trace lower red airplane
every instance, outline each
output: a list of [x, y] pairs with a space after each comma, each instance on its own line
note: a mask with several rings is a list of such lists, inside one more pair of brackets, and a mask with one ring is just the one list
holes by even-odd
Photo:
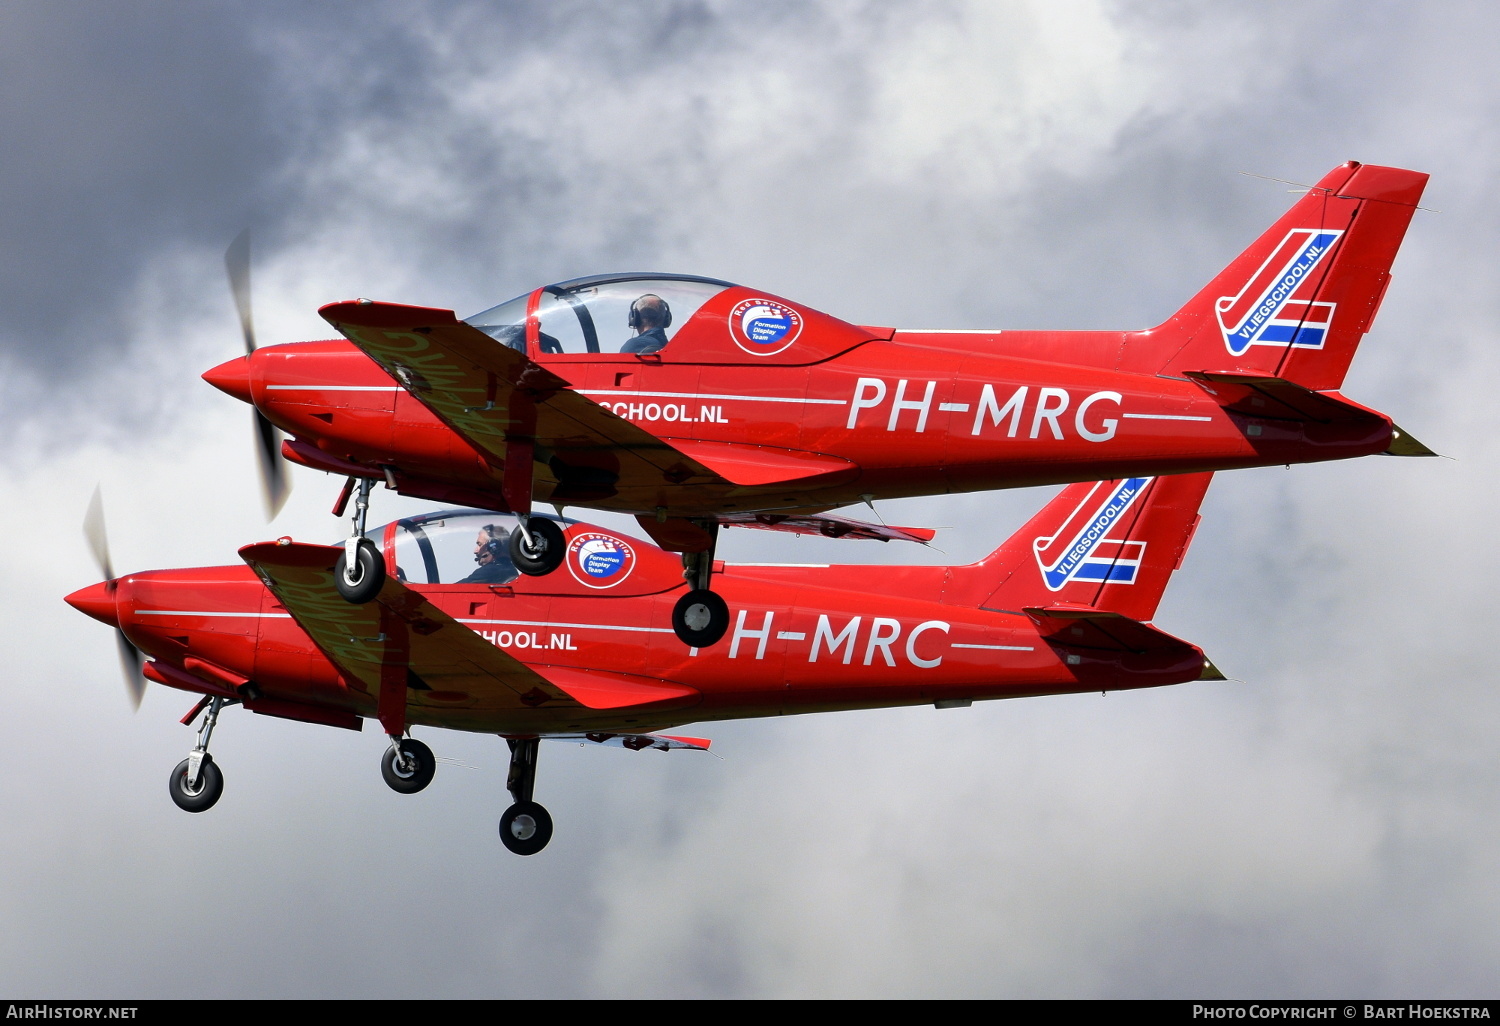
[[516, 854], [538, 853], [552, 836], [551, 817], [532, 797], [539, 739], [566, 739], [642, 749], [708, 749], [710, 741], [659, 733], [686, 722], [927, 704], [950, 709], [989, 699], [1136, 688], [1223, 678], [1198, 648], [1149, 625], [1165, 587], [1187, 551], [1210, 473], [1155, 478], [1137, 477], [1068, 486], [990, 556], [966, 566], [730, 565], [715, 570], [737, 613], [727, 644], [688, 650], [674, 638], [671, 611], [686, 583], [676, 556], [640, 540], [584, 523], [563, 522], [567, 571], [539, 578], [519, 575], [507, 557], [513, 517], [472, 511], [439, 512], [392, 522], [378, 532], [386, 575], [374, 601], [351, 605], [335, 587], [335, 567], [345, 548], [277, 540], [240, 549], [245, 565], [139, 572], [80, 589], [65, 600], [113, 627], [149, 657], [143, 672], [152, 681], [203, 696], [182, 722], [202, 718], [198, 743], [170, 775], [170, 795], [185, 811], [205, 811], [220, 798], [224, 778], [207, 750], [220, 710], [233, 703], [257, 713], [357, 730], [371, 717], [391, 739], [381, 765], [386, 783], [403, 794], [422, 790], [434, 777], [434, 754], [407, 733], [414, 725], [499, 734], [510, 744], [509, 806], [499, 823], [502, 842]]

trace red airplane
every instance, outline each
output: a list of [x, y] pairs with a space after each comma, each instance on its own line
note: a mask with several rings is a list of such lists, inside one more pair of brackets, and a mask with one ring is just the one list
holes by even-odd
[[136, 573], [89, 586], [66, 597], [70, 605], [120, 630], [124, 646], [144, 651], [149, 680], [203, 696], [182, 722], [203, 716], [198, 743], [170, 775], [171, 797], [184, 810], [202, 812], [219, 800], [224, 778], [206, 749], [221, 709], [236, 702], [252, 712], [359, 730], [365, 717], [377, 719], [391, 742], [382, 759], [383, 777], [399, 793], [420, 792], [434, 777], [433, 753], [406, 733], [413, 725], [500, 734], [510, 745], [509, 806], [499, 824], [502, 841], [522, 856], [542, 850], [553, 832], [550, 815], [532, 799], [539, 739], [552, 738], [664, 750], [709, 748], [710, 741], [659, 733], [685, 722], [914, 705], [965, 707], [978, 700], [1154, 686], [1223, 678], [1199, 649], [1149, 625], [1164, 588], [1187, 550], [1211, 474], [1125, 479], [1068, 486], [989, 557], [967, 566], [717, 565], [718, 584], [739, 611], [727, 645], [687, 650], [673, 639], [672, 608], [686, 587], [675, 557], [648, 543], [587, 524], [554, 520], [565, 540], [565, 570], [546, 577], [520, 576], [507, 557], [514, 517], [464, 510], [401, 519], [378, 530], [383, 569], [378, 596], [362, 606], [344, 600], [336, 583], [342, 548], [277, 540], [240, 549], [245, 565]]
[[710, 588], [718, 526], [745, 522], [837, 533], [851, 525], [818, 519], [822, 510], [882, 498], [1319, 461], [1375, 454], [1432, 455], [1384, 415], [1345, 398], [1337, 390], [1387, 288], [1391, 264], [1428, 178], [1426, 174], [1351, 162], [1331, 171], [1193, 299], [1159, 327], [1137, 331], [931, 331], [858, 326], [754, 289], [718, 280], [665, 274], [598, 276], [549, 285], [462, 321], [449, 311], [358, 300], [327, 305], [320, 312], [347, 339], [260, 348], [203, 375], [290, 435], [280, 452], [295, 463], [349, 477], [335, 510], [340, 515], [357, 480], [360, 504], [341, 579], [350, 601], [363, 601], [380, 588], [377, 551], [359, 547], [370, 485], [380, 479], [402, 494], [519, 514], [511, 555], [523, 574], [548, 574], [562, 564], [564, 540], [553, 521], [528, 519], [534, 501], [632, 513], [658, 546], [680, 554], [691, 588], [674, 614], [674, 629], [689, 646], [710, 646], [730, 627], [729, 608]]

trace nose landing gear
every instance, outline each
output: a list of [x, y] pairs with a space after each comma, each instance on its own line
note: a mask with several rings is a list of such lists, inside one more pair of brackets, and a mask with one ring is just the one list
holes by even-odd
[[[371, 601], [380, 593], [385, 577], [384, 562], [376, 545], [365, 536], [369, 501], [369, 494], [374, 483], [373, 479], [365, 478], [359, 480], [352, 534], [345, 542], [345, 550], [335, 565], [334, 583], [339, 594], [351, 604], [362, 605]], [[335, 508], [336, 516], [342, 513], [350, 489], [347, 485]]]
[[223, 789], [223, 775], [206, 750], [219, 713], [225, 702], [224, 698], [212, 697], [207, 702], [207, 713], [200, 728], [198, 742], [188, 757], [175, 767], [169, 779], [169, 792], [175, 804], [185, 811], [195, 813], [208, 810], [219, 800]]
[[561, 565], [565, 552], [565, 537], [563, 531], [554, 521], [544, 518], [533, 519], [528, 515], [518, 515], [518, 522], [509, 539], [509, 554], [517, 569], [528, 576], [544, 576], [551, 573]]
[[552, 820], [546, 809], [532, 800], [539, 739], [534, 737], [517, 739], [506, 738], [512, 754], [507, 784], [514, 803], [501, 815], [499, 831], [502, 842], [510, 851], [518, 855], [527, 856], [540, 852], [550, 840], [553, 832]]
[[420, 741], [412, 738], [403, 739], [393, 736], [389, 747], [381, 760], [381, 773], [388, 786], [401, 794], [412, 794], [422, 791], [432, 780], [435, 773], [435, 758], [430, 748]]

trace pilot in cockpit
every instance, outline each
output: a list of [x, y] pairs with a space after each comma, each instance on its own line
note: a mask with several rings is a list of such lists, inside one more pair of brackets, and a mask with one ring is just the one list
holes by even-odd
[[637, 333], [620, 347], [620, 353], [647, 354], [659, 352], [668, 342], [665, 331], [672, 323], [670, 307], [661, 297], [648, 293], [638, 298], [630, 307], [628, 324]]
[[509, 556], [508, 547], [509, 532], [502, 526], [491, 524], [485, 526], [479, 531], [474, 552], [474, 560], [478, 565], [477, 569], [457, 583], [505, 584], [513, 580], [520, 574]]

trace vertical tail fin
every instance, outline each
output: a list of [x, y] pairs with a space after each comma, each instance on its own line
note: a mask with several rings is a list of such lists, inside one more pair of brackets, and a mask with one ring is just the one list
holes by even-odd
[[1230, 371], [1283, 378], [1317, 391], [1339, 388], [1361, 338], [1371, 326], [1390, 277], [1389, 270], [1429, 176], [1419, 172], [1350, 162], [1330, 172], [1278, 221], [1168, 321], [1153, 330], [1129, 335], [1130, 363], [1145, 370], [1179, 376], [1193, 371]]
[[1141, 622], [1152, 619], [1170, 576], [1181, 564], [1199, 520], [1198, 511], [1212, 476], [1211, 472], [1155, 478], [1131, 478], [1069, 485], [988, 558], [962, 569], [964, 590], [984, 608], [1018, 610], [1025, 607], [1076, 606], [1114, 612]]

